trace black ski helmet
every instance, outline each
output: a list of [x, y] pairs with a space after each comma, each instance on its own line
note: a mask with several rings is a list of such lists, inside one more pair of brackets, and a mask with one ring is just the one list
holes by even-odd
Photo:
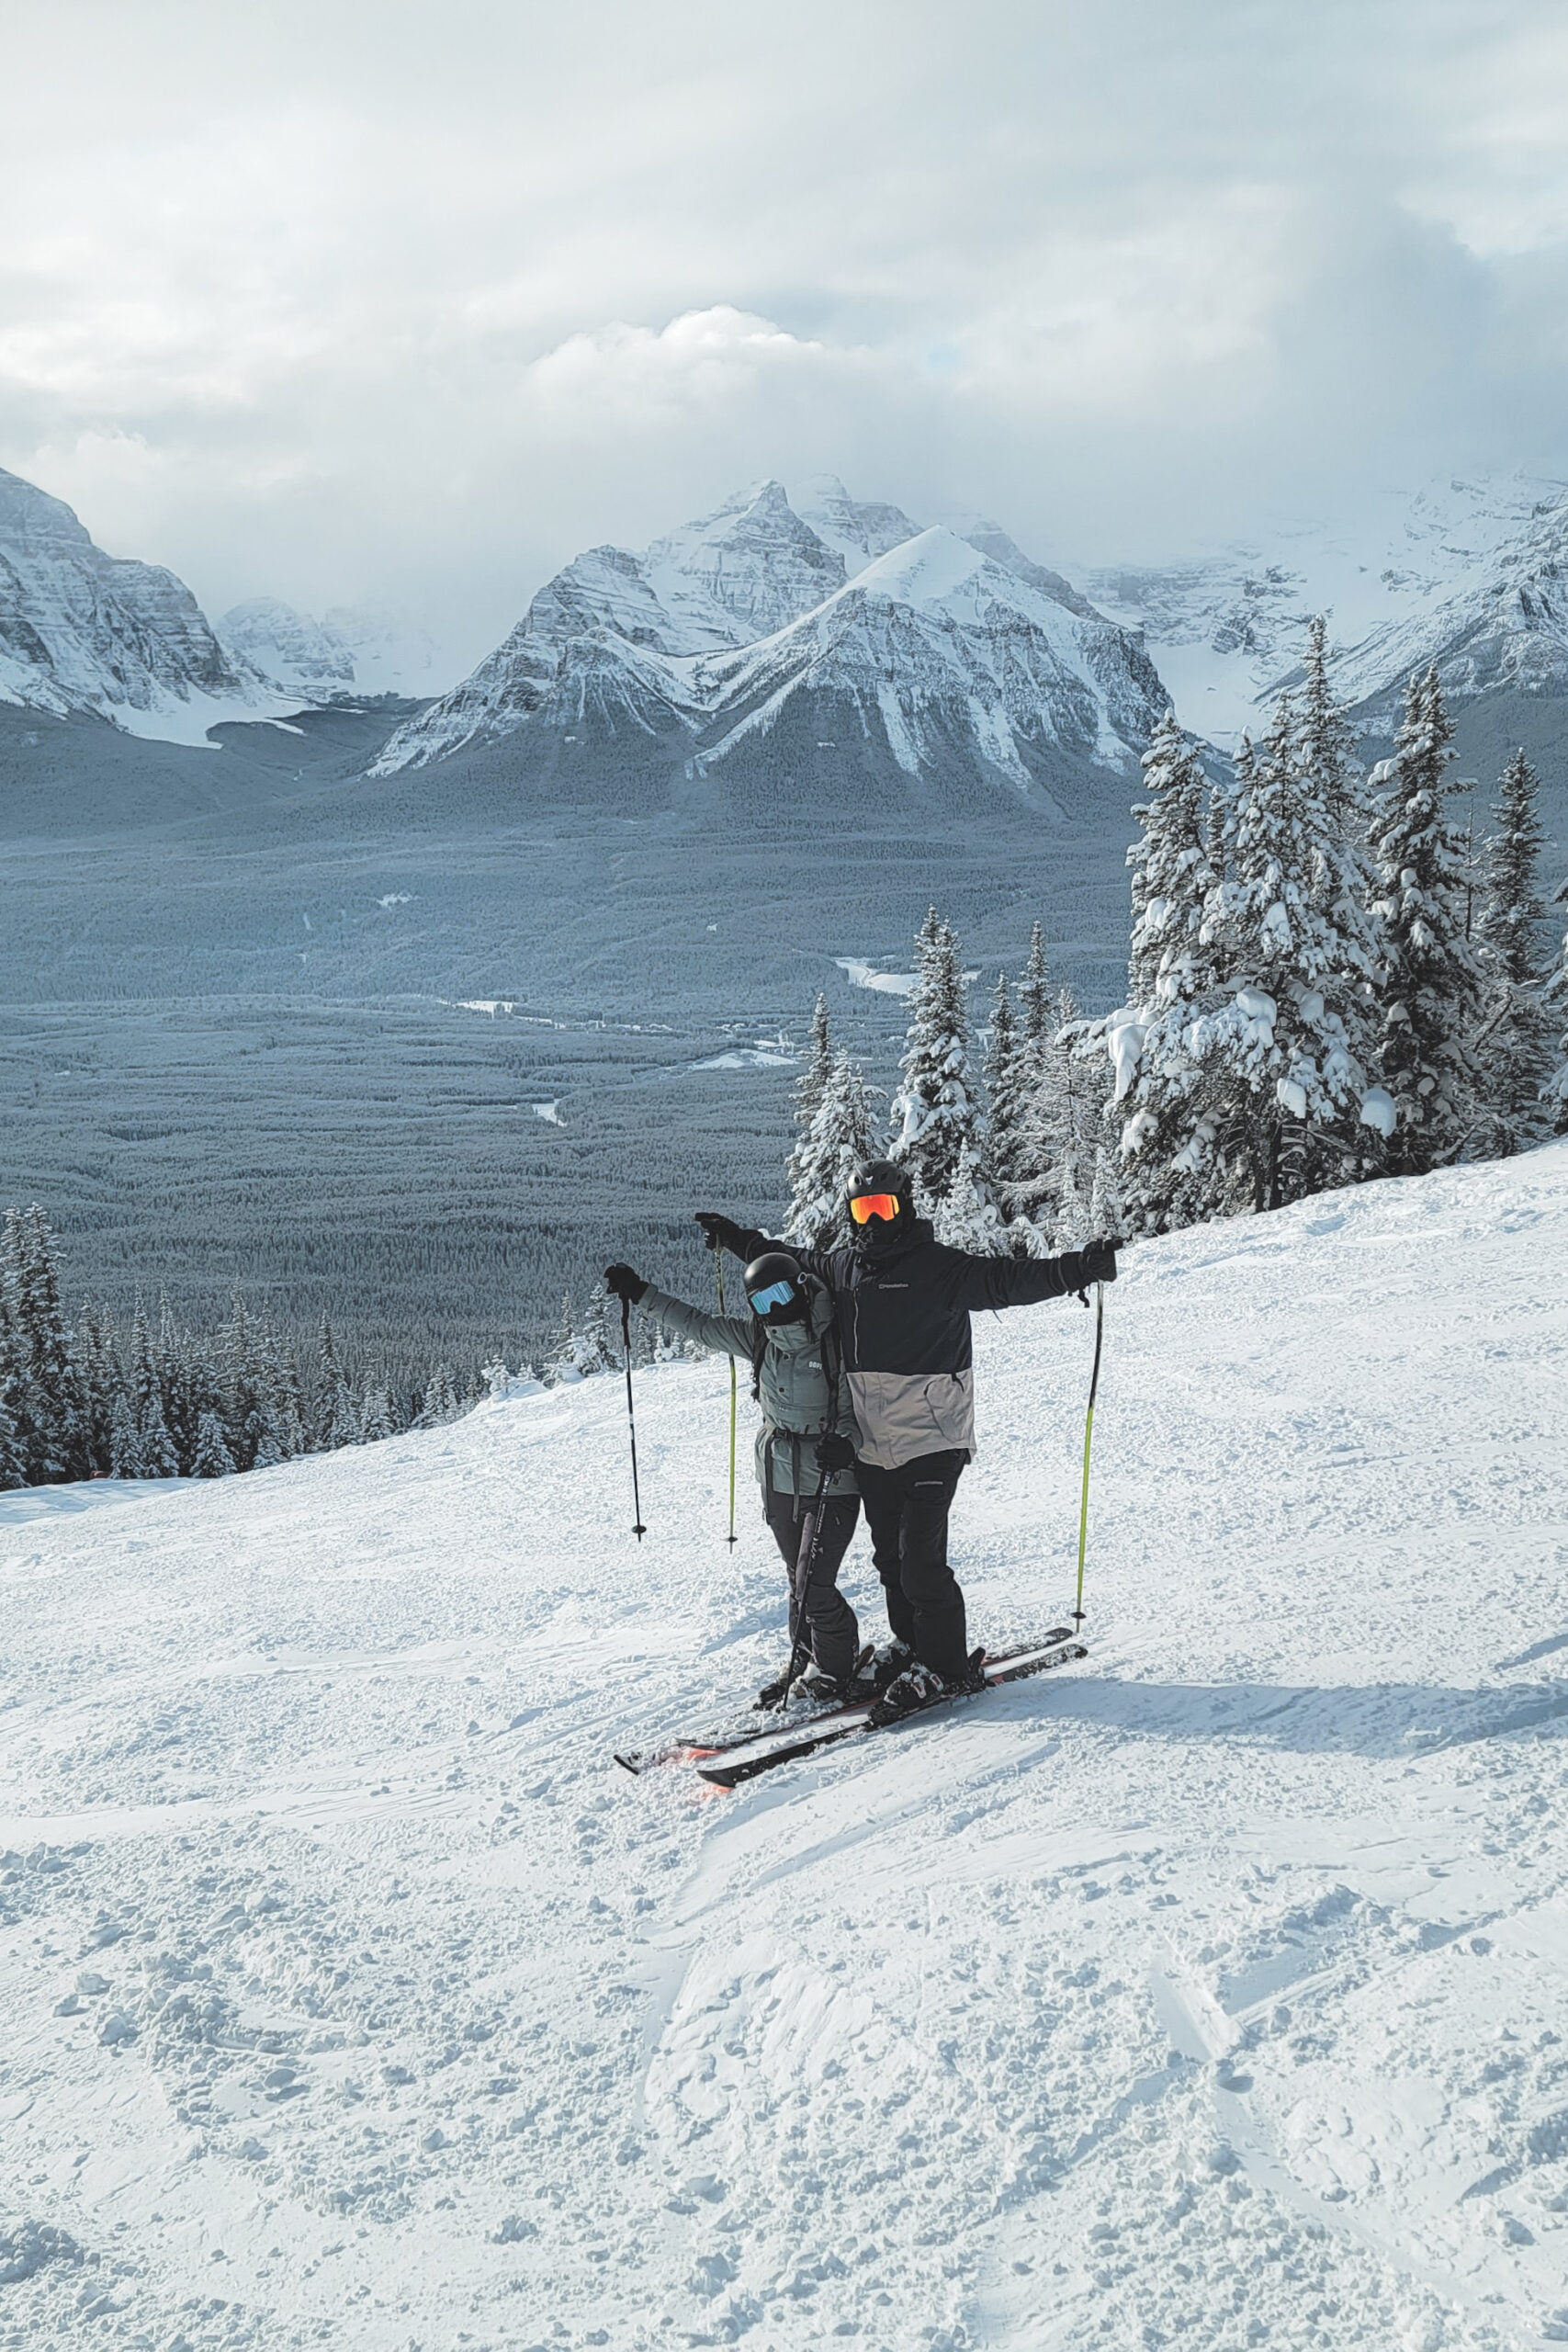
[[855, 1173], [846, 1192], [846, 1215], [850, 1216], [848, 1203], [863, 1195], [888, 1194], [899, 1203], [897, 1219], [872, 1218], [863, 1227], [849, 1216], [853, 1238], [874, 1246], [907, 1233], [915, 1216], [912, 1190], [908, 1171], [886, 1159], [875, 1159], [863, 1165]]
[[802, 1274], [795, 1260], [784, 1250], [767, 1250], [747, 1265], [743, 1278], [744, 1287], [754, 1312], [763, 1323], [773, 1326], [793, 1323], [805, 1319], [806, 1303]]

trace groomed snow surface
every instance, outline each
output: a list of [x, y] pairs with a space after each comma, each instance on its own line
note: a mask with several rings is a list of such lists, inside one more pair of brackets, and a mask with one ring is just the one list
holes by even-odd
[[[0, 2344], [398, 2346], [905, 2347], [1514, 2347], [1568, 2338], [1568, 1146], [1506, 1164], [1360, 1191], [1134, 1250], [1109, 1299], [1092, 1530], [1089, 1663], [718, 1795], [678, 1766], [630, 1779], [611, 1748], [708, 1724], [781, 1661], [781, 1582], [747, 1491], [735, 1558], [723, 1546], [727, 1368], [705, 1363], [638, 1376], [646, 1543], [631, 1542], [622, 1387], [611, 1378], [485, 1408], [450, 1429], [222, 1483], [0, 1525], [5, 1615], [0, 1765]], [[976, 1636], [997, 1644], [1060, 1618], [1068, 1602], [1089, 1320], [1071, 1300], [989, 1321], [978, 1332], [982, 1454], [961, 1487], [955, 1541]], [[849, 1571], [867, 1634], [884, 1630], [862, 1536]]]

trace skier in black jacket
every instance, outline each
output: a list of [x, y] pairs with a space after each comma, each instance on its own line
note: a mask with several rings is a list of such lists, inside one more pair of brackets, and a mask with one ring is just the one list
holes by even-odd
[[[976, 1257], [936, 1242], [930, 1222], [916, 1216], [908, 1171], [881, 1159], [860, 1170], [847, 1197], [855, 1238], [848, 1249], [792, 1251], [801, 1265], [827, 1283], [836, 1299], [844, 1372], [862, 1440], [857, 1473], [896, 1646], [908, 1661], [877, 1701], [877, 1719], [889, 1721], [953, 1690], [976, 1686], [979, 1662], [967, 1652], [964, 1600], [947, 1561], [947, 1519], [959, 1477], [975, 1451], [971, 1314], [1066, 1295], [1116, 1275], [1116, 1242], [1096, 1240], [1082, 1250], [1040, 1261]], [[767, 1237], [715, 1213], [696, 1214], [710, 1246], [750, 1261], [769, 1245]]]

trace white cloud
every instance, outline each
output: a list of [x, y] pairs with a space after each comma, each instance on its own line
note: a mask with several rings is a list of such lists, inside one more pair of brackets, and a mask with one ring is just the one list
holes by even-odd
[[691, 0], [651, 10], [609, 0], [553, 11], [508, 0], [342, 0], [216, 10], [195, 0], [22, 0], [7, 20], [10, 112], [0, 221], [0, 459], [73, 501], [106, 545], [175, 565], [211, 605], [269, 591], [310, 605], [391, 596], [468, 654], [493, 641], [556, 564], [595, 539], [647, 537], [754, 475], [830, 469], [916, 512], [984, 504], [1040, 552], [1130, 552], [1239, 525], [1260, 501], [1316, 500], [1442, 464], [1568, 469], [1559, 286], [1568, 238], [1568, 36], [1557, 0], [1100, 0], [797, 4], [786, 20]]

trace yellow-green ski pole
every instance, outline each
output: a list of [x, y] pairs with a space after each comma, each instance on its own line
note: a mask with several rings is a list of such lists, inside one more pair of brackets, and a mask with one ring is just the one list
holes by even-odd
[[[728, 1436], [728, 1547], [733, 1551], [738, 1540], [736, 1532], [736, 1472], [738, 1388], [738, 1372], [736, 1359], [729, 1359], [730, 1388]], [[715, 1265], [718, 1308], [721, 1316], [726, 1313], [722, 1251], [715, 1250]]]
[[1084, 1618], [1083, 1599], [1087, 1540], [1092, 1422], [1100, 1365], [1103, 1328], [1104, 1283], [1096, 1283], [1096, 1337], [1091, 1382], [1086, 1416], [1077, 1568], [1077, 1600], [1074, 1614], [1075, 1626], [1081, 1626]]

